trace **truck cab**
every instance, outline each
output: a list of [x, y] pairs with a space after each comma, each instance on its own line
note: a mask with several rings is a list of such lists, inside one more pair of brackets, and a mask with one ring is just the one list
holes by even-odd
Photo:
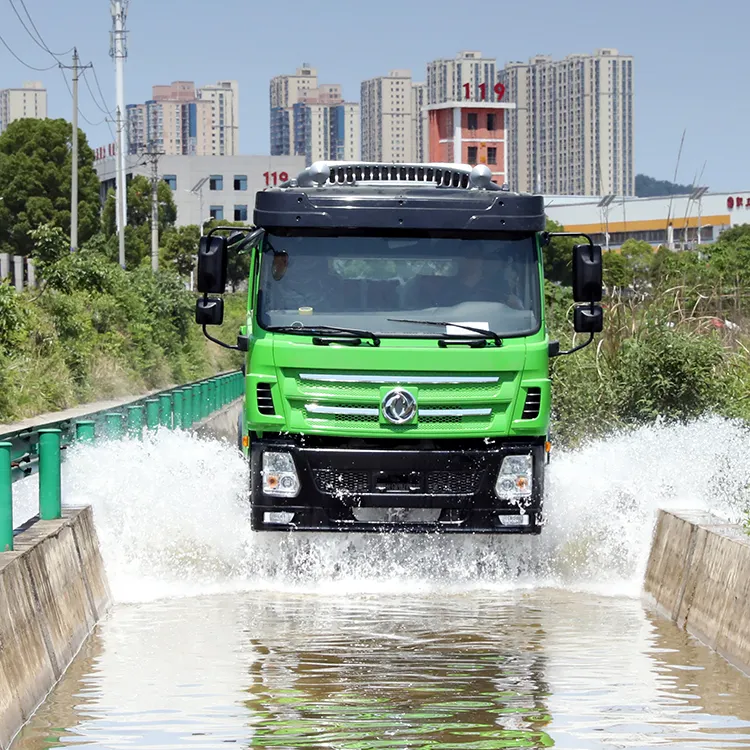
[[[515, 194], [494, 184], [486, 166], [316, 163], [288, 183], [257, 193], [253, 227], [229, 235], [218, 227], [202, 240], [199, 253], [197, 322], [205, 327], [223, 321], [223, 294], [229, 252], [250, 252], [247, 323], [236, 347], [245, 352], [245, 399], [238, 437], [251, 466], [249, 494], [255, 530], [339, 531], [436, 531], [448, 533], [541, 533], [551, 394], [548, 361], [561, 353], [545, 327], [542, 246], [547, 240], [543, 197]], [[601, 327], [601, 250], [590, 242], [576, 247], [573, 260], [575, 300], [587, 303], [576, 309], [576, 330], [594, 335]]]

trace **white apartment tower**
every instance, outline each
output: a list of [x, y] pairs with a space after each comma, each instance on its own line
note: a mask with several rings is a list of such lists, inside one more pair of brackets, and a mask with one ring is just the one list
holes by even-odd
[[28, 118], [47, 119], [47, 92], [41, 82], [25, 82], [22, 88], [0, 90], [0, 133], [4, 132], [10, 123], [16, 120]]
[[419, 163], [428, 162], [429, 146], [428, 137], [429, 133], [428, 126], [428, 113], [426, 109], [427, 101], [427, 83], [411, 83], [412, 107], [411, 120], [412, 152], [414, 161]]
[[518, 106], [509, 113], [509, 168], [511, 188], [525, 192], [577, 195], [634, 195], [633, 57], [619, 54], [616, 49], [599, 49], [592, 55], [571, 55], [558, 62], [542, 55], [531, 58], [528, 63], [510, 62], [500, 76], [507, 89], [506, 97]]
[[211, 155], [232, 156], [239, 154], [239, 91], [237, 81], [220, 81], [216, 84], [202, 87], [196, 92], [198, 100], [211, 103]]
[[310, 91], [318, 88], [318, 80], [317, 71], [304, 62], [302, 67], [297, 69], [295, 75], [280, 75], [273, 78], [270, 83], [270, 155], [295, 155], [295, 150], [293, 112], [294, 105], [306, 99]]
[[447, 102], [480, 101], [493, 102], [498, 101], [494, 88], [498, 80], [496, 59], [483, 57], [480, 51], [462, 51], [454, 58], [438, 59], [427, 64], [427, 105], [443, 104]]
[[362, 159], [366, 161], [389, 162], [412, 162], [416, 161], [414, 128], [417, 120], [415, 110], [415, 100], [410, 70], [393, 70], [387, 75], [365, 81], [361, 84], [362, 146]]
[[157, 85], [152, 88], [152, 99], [142, 104], [126, 105], [129, 147], [129, 153], [134, 155], [154, 146], [167, 155], [234, 156], [239, 152], [238, 85], [232, 80], [197, 89], [192, 81], [178, 81], [168, 85]]

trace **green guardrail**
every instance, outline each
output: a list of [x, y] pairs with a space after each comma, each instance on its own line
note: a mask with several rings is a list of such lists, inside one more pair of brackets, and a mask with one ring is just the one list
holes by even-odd
[[117, 440], [127, 436], [131, 438], [142, 438], [144, 429], [151, 432], [161, 428], [176, 430], [189, 430], [197, 423], [244, 395], [244, 375], [238, 370], [162, 391], [123, 404], [115, 408], [98, 411], [77, 417], [41, 424], [0, 435], [0, 553], [13, 550], [14, 531], [12, 520], [12, 484], [33, 474], [39, 473], [39, 518], [46, 520], [60, 519], [61, 515], [61, 464], [67, 449], [76, 443], [90, 443], [99, 439]]

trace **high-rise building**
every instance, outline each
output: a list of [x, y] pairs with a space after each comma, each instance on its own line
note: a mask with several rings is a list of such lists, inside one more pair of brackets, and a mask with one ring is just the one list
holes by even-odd
[[412, 83], [411, 87], [412, 101], [411, 131], [412, 141], [412, 152], [414, 161], [419, 163], [427, 161], [429, 156], [428, 129], [428, 114], [426, 109], [427, 103], [427, 87], [426, 83]]
[[128, 105], [126, 109], [130, 154], [138, 154], [152, 145], [168, 155], [235, 155], [238, 151], [238, 88], [236, 82], [228, 81], [205, 87], [197, 91], [193, 82], [179, 81], [172, 84], [153, 86], [152, 99], [142, 104]]
[[271, 122], [271, 155], [293, 155], [304, 156], [308, 165], [319, 160], [355, 160], [359, 158], [360, 140], [359, 103], [344, 101], [341, 84], [319, 84], [316, 70], [304, 64], [294, 75], [276, 76], [270, 84]]
[[318, 88], [318, 82], [317, 71], [304, 62], [302, 67], [297, 69], [295, 75], [280, 75], [273, 78], [270, 83], [270, 155], [303, 155], [304, 141], [298, 139], [295, 143], [294, 130], [294, 105], [304, 100], [309, 90]]
[[632, 56], [620, 55], [616, 49], [599, 49], [592, 55], [571, 55], [558, 62], [547, 56], [535, 56], [527, 62], [510, 62], [501, 73], [501, 80], [506, 87], [508, 99], [518, 106], [509, 116], [510, 188], [526, 192], [577, 195], [633, 195], [635, 191], [633, 145], [634, 137]]
[[239, 151], [239, 90], [237, 81], [220, 81], [214, 85], [202, 86], [197, 92], [197, 96], [200, 101], [211, 103], [212, 130], [211, 141], [212, 155], [236, 155]]
[[496, 59], [483, 57], [480, 51], [462, 51], [454, 58], [438, 59], [427, 64], [427, 105], [443, 104], [447, 102], [495, 102], [499, 100], [495, 87], [498, 80]]
[[25, 82], [22, 88], [0, 90], [0, 134], [4, 131], [10, 123], [16, 120], [25, 118], [42, 119], [47, 119], [47, 92], [41, 82]]
[[365, 81], [361, 84], [362, 156], [363, 161], [388, 162], [416, 162], [414, 129], [421, 111], [416, 114], [411, 73], [407, 70], [393, 70], [387, 75]]

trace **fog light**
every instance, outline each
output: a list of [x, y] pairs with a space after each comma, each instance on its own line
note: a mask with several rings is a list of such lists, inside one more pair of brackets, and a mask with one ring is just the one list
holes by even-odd
[[505, 515], [499, 514], [498, 518], [501, 525], [509, 527], [528, 526], [529, 524], [529, 515]]
[[499, 499], [510, 501], [525, 499], [531, 497], [533, 473], [533, 459], [531, 455], [521, 455], [505, 456], [496, 480], [495, 493]]
[[293, 498], [299, 494], [301, 487], [294, 462], [291, 454], [284, 452], [264, 452], [262, 463], [263, 493], [271, 496]]
[[278, 511], [264, 512], [264, 523], [271, 524], [290, 524], [295, 516], [295, 513], [291, 512]]

